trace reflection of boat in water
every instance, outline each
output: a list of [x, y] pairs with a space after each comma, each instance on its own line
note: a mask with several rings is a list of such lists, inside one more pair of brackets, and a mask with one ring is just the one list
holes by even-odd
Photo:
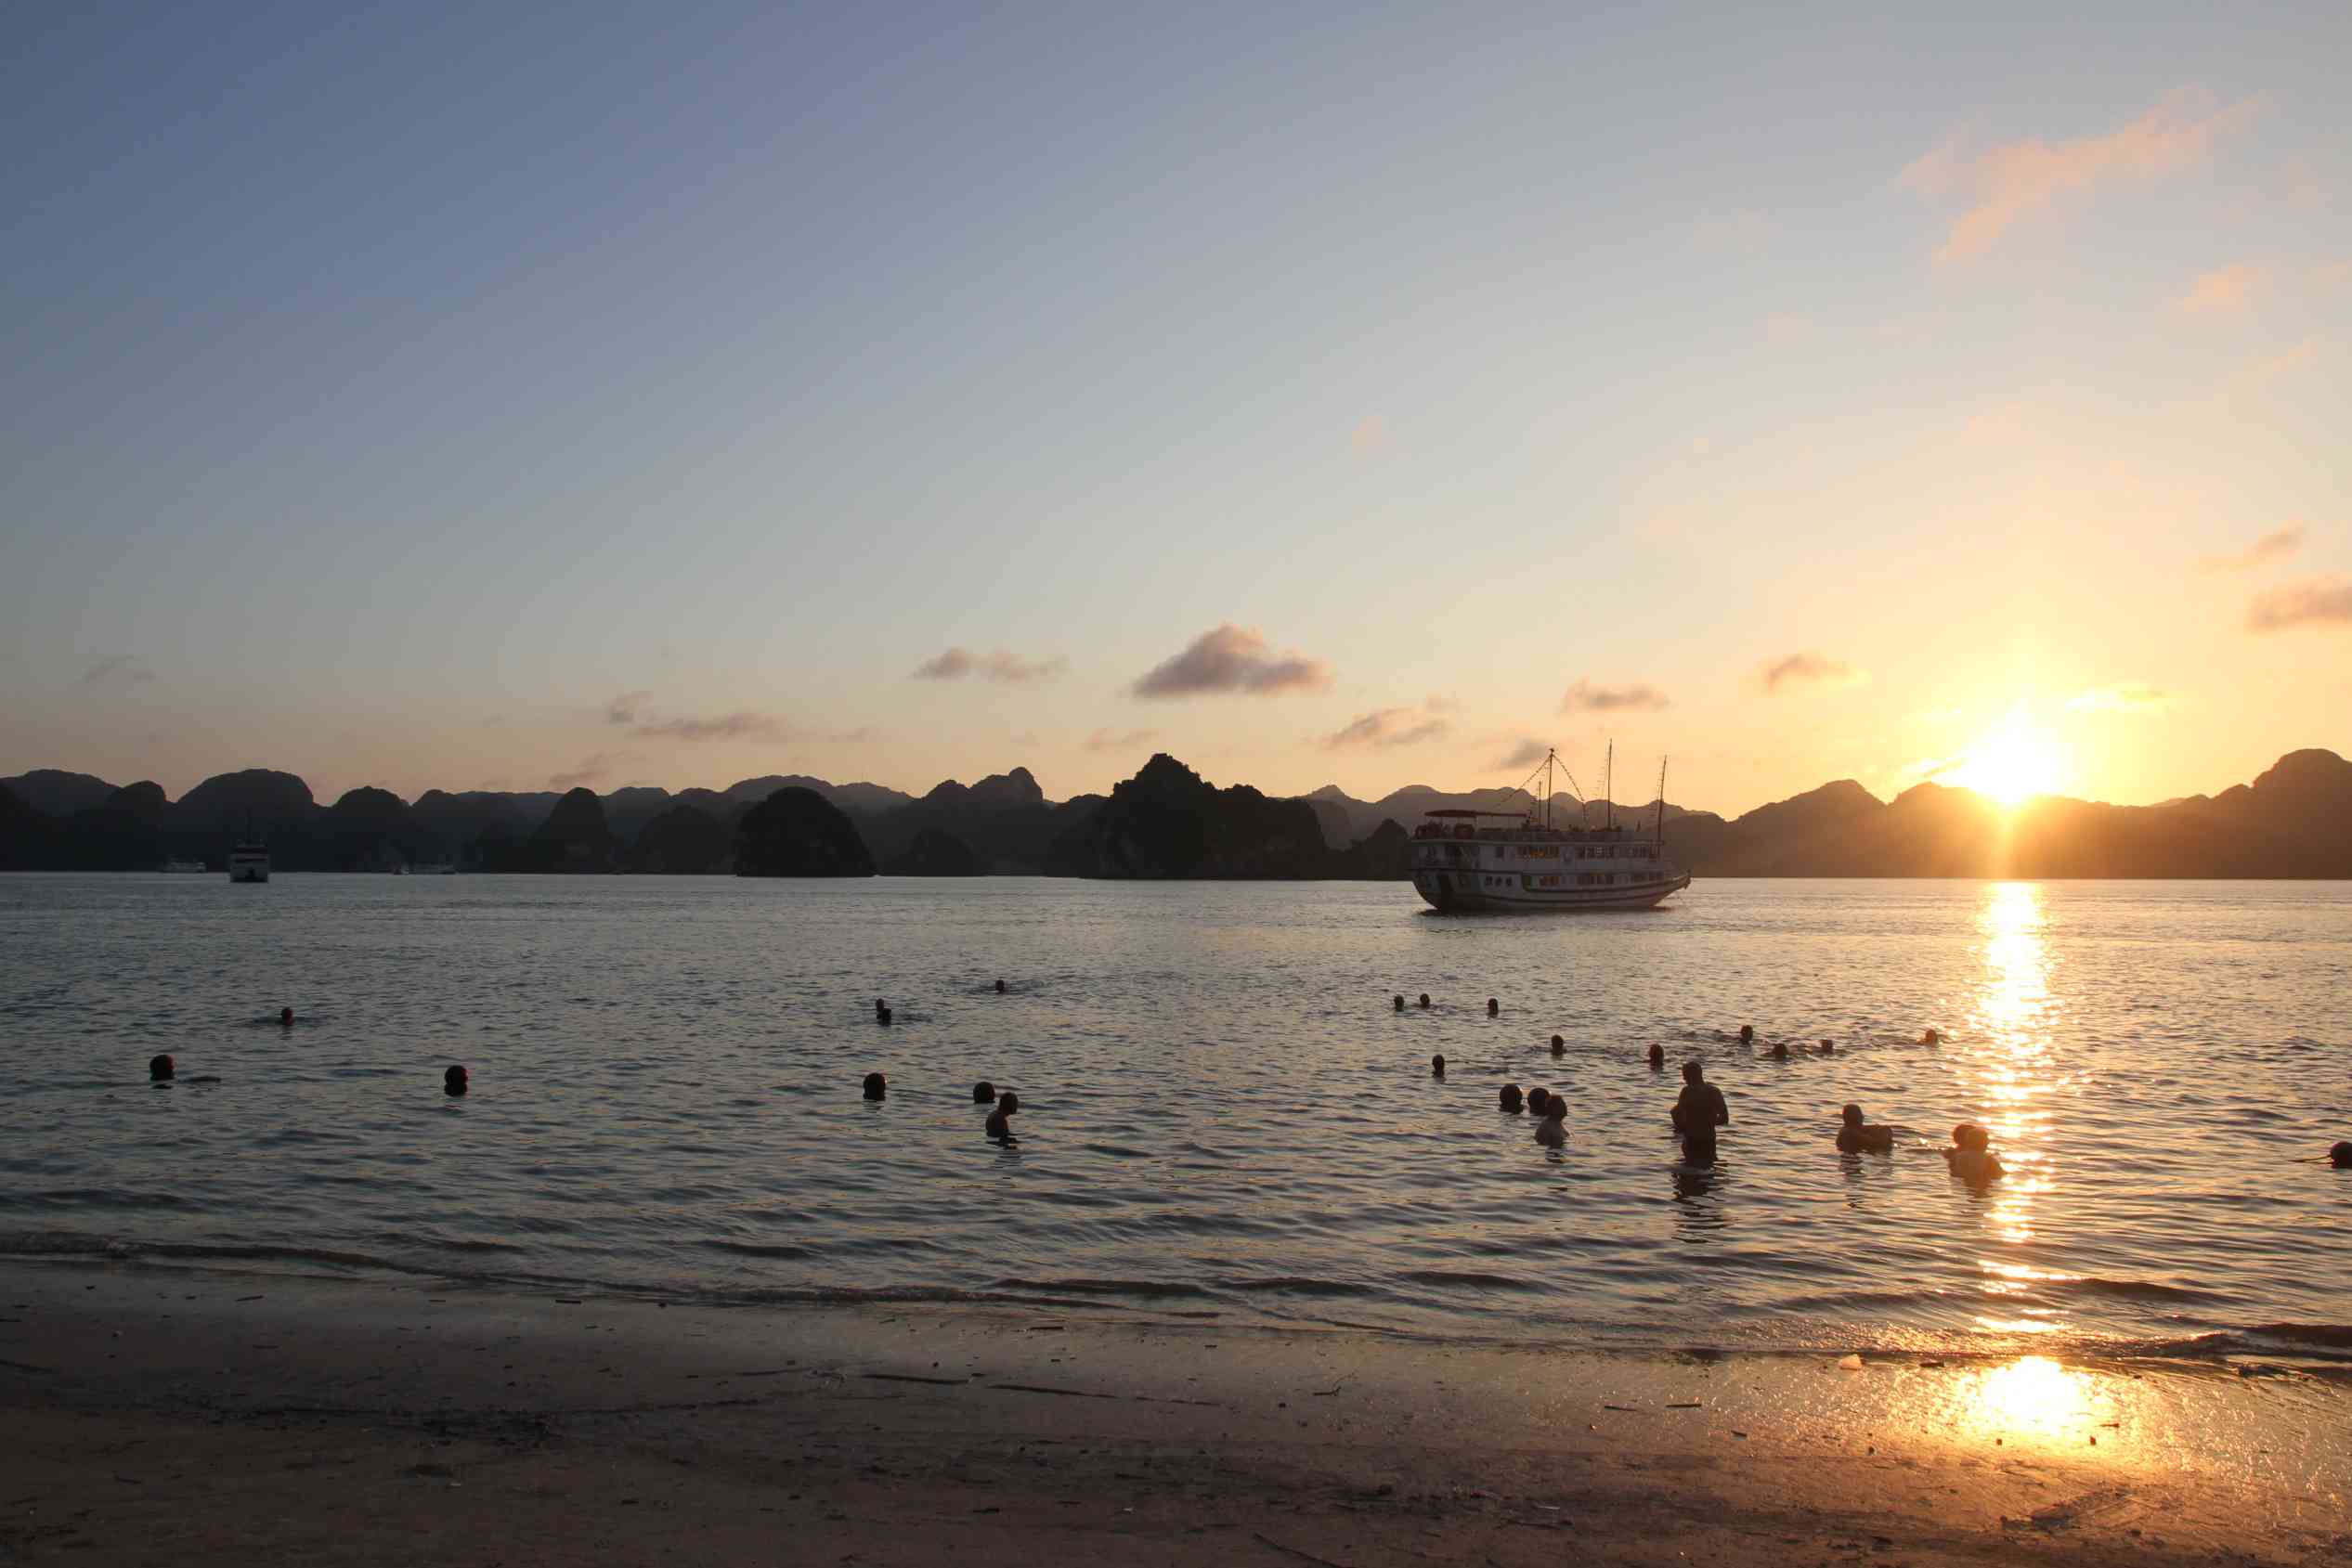
[[1543, 811], [1489, 812], [1461, 810], [1434, 810], [1412, 836], [1410, 863], [1414, 887], [1436, 910], [1475, 912], [1620, 910], [1651, 908], [1692, 880], [1665, 858], [1662, 839], [1664, 779], [1661, 773], [1657, 817], [1649, 836], [1613, 823], [1600, 827], [1557, 828], [1551, 826], [1551, 771], [1557, 756], [1546, 759]]
[[229, 856], [228, 874], [231, 883], [266, 883], [270, 876], [270, 862], [266, 846], [255, 841], [237, 844]]
[[163, 874], [185, 875], [202, 874], [208, 871], [206, 863], [201, 861], [178, 860], [167, 860], [157, 869]]

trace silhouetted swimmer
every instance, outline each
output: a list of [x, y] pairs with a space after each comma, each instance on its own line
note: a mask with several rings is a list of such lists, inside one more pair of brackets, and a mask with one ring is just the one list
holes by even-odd
[[1405, 1002], [1402, 994], [1396, 994], [1393, 999], [1393, 1006], [1395, 1011], [1405, 1011]]
[[1487, 1011], [1488, 1017], [1499, 1016], [1499, 1000], [1490, 997], [1487, 1004]]
[[1649, 1066], [1654, 1069], [1662, 1069], [1665, 1059], [1665, 1054], [1661, 1043], [1653, 1043], [1647, 1050], [1646, 1058]]
[[1526, 1091], [1525, 1101], [1527, 1111], [1538, 1116], [1544, 1114], [1545, 1108], [1553, 1097], [1549, 1090], [1541, 1086], [1535, 1086]]
[[1550, 1053], [1556, 1057], [1563, 1056], [1565, 1051], [1565, 1043], [1562, 1036], [1555, 1033], [1550, 1039]]
[[992, 1140], [1007, 1147], [1019, 1142], [1017, 1135], [1010, 1131], [1008, 1119], [1020, 1108], [1017, 1095], [1007, 1090], [999, 1098], [995, 1108], [986, 1120], [986, 1134]]
[[468, 1069], [462, 1066], [453, 1065], [446, 1069], [444, 1076], [444, 1095], [454, 1097], [466, 1095], [470, 1085]]
[[871, 1101], [881, 1101], [886, 1097], [887, 1082], [884, 1073], [877, 1071], [867, 1073], [863, 1082], [863, 1093], [865, 1099]]
[[994, 991], [998, 994], [1006, 994], [1007, 990], [1006, 982], [1000, 978], [994, 981]]
[[994, 1085], [987, 1081], [980, 1081], [973, 1085], [972, 1097], [975, 1104], [985, 1104], [994, 1100], [997, 1093]]
[[1865, 1124], [1863, 1109], [1856, 1104], [1849, 1103], [1841, 1108], [1841, 1125], [1836, 1136], [1836, 1147], [1841, 1152], [1891, 1152], [1895, 1140], [1892, 1129], [1883, 1125]]
[[1943, 1036], [1939, 1030], [1931, 1028], [1923, 1031], [1918, 1043], [1930, 1046], [1939, 1046], [1943, 1042]]
[[175, 1075], [175, 1061], [170, 1054], [160, 1054], [151, 1057], [149, 1066], [150, 1080], [157, 1082], [171, 1081]]
[[1565, 1100], [1559, 1096], [1547, 1094], [1541, 1111], [1541, 1118], [1534, 1132], [1535, 1142], [1553, 1147], [1564, 1147], [1566, 1140], [1564, 1122], [1566, 1107]]
[[1705, 1082], [1701, 1063], [1690, 1060], [1682, 1069], [1684, 1085], [1671, 1111], [1672, 1129], [1683, 1137], [1686, 1159], [1711, 1159], [1715, 1151], [1717, 1128], [1730, 1123], [1727, 1105], [1720, 1089]]
[[1432, 1057], [1431, 1069], [1433, 1076], [1443, 1079], [1446, 1071], [1446, 1059], [1443, 1055], [1436, 1055]]
[[876, 1020], [879, 1026], [888, 1026], [891, 1024], [893, 1016], [891, 1010], [887, 1006], [877, 1003]]
[[292, 1027], [294, 1021], [294, 1014], [291, 1006], [282, 1006], [278, 1020], [281, 1027]]
[[1520, 1086], [1514, 1082], [1506, 1082], [1499, 1092], [1500, 1109], [1507, 1113], [1517, 1114], [1523, 1110], [1524, 1096]]
[[1784, 1061], [1789, 1059], [1790, 1054], [1787, 1044], [1783, 1041], [1775, 1041], [1766, 1053], [1771, 1058]]
[[1744, 1044], [1749, 1044], [1753, 1043], [1755, 1036], [1753, 1026], [1743, 1024], [1738, 1030], [1738, 1041]]
[[1970, 1122], [1962, 1122], [1952, 1129], [1953, 1147], [1943, 1151], [1952, 1174], [1973, 1185], [1980, 1185], [2005, 1174], [2005, 1170], [1997, 1159], [1989, 1152], [1989, 1133], [1983, 1126]]
[[2352, 1169], [2352, 1141], [2340, 1141], [2333, 1145], [2329, 1152], [2329, 1158], [2333, 1166], [2341, 1169]]
[[1821, 1056], [1828, 1056], [1835, 1055], [1837, 1048], [1833, 1040], [1822, 1039], [1813, 1048], [1813, 1054]]
[[1426, 1010], [1431, 1007], [1431, 999], [1428, 993], [1419, 993], [1417, 1005], [1420, 1009]]

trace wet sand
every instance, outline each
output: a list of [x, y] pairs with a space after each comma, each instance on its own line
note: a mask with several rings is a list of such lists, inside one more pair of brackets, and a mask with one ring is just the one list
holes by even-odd
[[1606, 1562], [2330, 1562], [2352, 1557], [2352, 1388], [2295, 1369], [1989, 1361], [1726, 1355], [1694, 1346], [1649, 1356], [1432, 1343], [1381, 1336], [930, 1305], [732, 1309], [93, 1263], [0, 1265], [0, 1562], [925, 1562], [1525, 1563]]

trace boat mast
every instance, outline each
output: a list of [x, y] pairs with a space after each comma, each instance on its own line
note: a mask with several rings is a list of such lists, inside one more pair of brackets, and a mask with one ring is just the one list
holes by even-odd
[[1552, 797], [1554, 789], [1553, 773], [1553, 760], [1556, 757], [1556, 748], [1548, 748], [1545, 769], [1544, 827], [1547, 832], [1551, 829]]
[[1668, 758], [1662, 754], [1660, 775], [1657, 803], [1657, 823], [1655, 831], [1655, 838], [1662, 845], [1663, 812]]
[[1613, 739], [1609, 742], [1605, 767], [1605, 825], [1612, 829], [1614, 825], [1613, 784], [1613, 763], [1614, 745]]

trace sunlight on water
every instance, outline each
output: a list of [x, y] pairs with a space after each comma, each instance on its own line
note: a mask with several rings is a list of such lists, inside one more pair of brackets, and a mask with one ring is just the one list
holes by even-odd
[[[2045, 1137], [2054, 1112], [2049, 1101], [2060, 1085], [2051, 1042], [2058, 1024], [2044, 940], [2046, 914], [2043, 888], [2033, 883], [1998, 883], [1986, 886], [1978, 922], [1982, 975], [1969, 1033], [1976, 1044], [1975, 1069], [1990, 1109], [1985, 1120], [2008, 1174], [1991, 1187], [1983, 1221], [1992, 1237], [2004, 1243], [2022, 1246], [2035, 1240], [2034, 1212], [2055, 1186]], [[2022, 1292], [2026, 1282], [2055, 1276], [2020, 1264], [1983, 1260], [1984, 1291], [1996, 1308]], [[2044, 1307], [1978, 1317], [1981, 1327], [2002, 1332], [2047, 1332], [2059, 1327]]]

